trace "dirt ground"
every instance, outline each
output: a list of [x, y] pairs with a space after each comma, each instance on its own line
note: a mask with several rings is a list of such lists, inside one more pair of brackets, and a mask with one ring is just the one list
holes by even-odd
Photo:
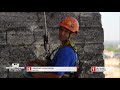
[[104, 63], [105, 61], [105, 67], [109, 67], [112, 68], [112, 69], [104, 72], [105, 76], [105, 78], [120, 78], [120, 57], [119, 59], [115, 58], [108, 58], [110, 59], [105, 59]]

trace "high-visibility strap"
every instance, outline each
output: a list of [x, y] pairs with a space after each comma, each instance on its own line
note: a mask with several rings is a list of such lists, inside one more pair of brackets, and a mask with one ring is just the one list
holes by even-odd
[[77, 48], [73, 42], [72, 40], [68, 40], [65, 44], [60, 46], [60, 48], [70, 45], [77, 54]]
[[51, 58], [51, 56], [54, 52], [60, 48], [62, 48], [66, 46], [70, 45], [76, 53], [76, 58], [77, 56], [77, 48], [74, 44], [72, 40], [68, 40], [64, 45], [61, 45], [55, 49], [54, 49], [50, 55]]

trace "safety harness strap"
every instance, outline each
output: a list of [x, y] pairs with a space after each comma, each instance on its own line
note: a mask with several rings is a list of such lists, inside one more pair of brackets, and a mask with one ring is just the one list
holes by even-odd
[[77, 53], [77, 48], [73, 42], [72, 40], [68, 40], [64, 45], [60, 45], [60, 48], [62, 48], [66, 46], [71, 46], [76, 53]]
[[[72, 40], [68, 40], [64, 45], [61, 45], [55, 49], [54, 49], [49, 58], [50, 60], [51, 55], [57, 50], [60, 48], [62, 48], [66, 46], [71, 46], [72, 48], [75, 52], [77, 55], [77, 48], [73, 42]], [[69, 72], [71, 73], [66, 73], [61, 77], [64, 78], [74, 78], [75, 77], [75, 73], [73, 72]], [[79, 63], [75, 62], [75, 66]], [[48, 62], [48, 65], [50, 65], [50, 62]]]

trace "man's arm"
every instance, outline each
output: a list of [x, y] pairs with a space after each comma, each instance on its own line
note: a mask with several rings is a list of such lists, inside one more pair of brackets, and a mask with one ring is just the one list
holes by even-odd
[[35, 73], [37, 74], [32, 74], [33, 78], [61, 78], [63, 76], [58, 74], [52, 73]]
[[30, 61], [27, 62], [27, 66], [32, 66], [36, 64], [40, 66], [46, 66], [47, 65], [47, 61], [46, 60], [42, 60], [37, 59]]
[[35, 62], [36, 63], [40, 66], [46, 66], [47, 64], [47, 60], [42, 60], [36, 59]]

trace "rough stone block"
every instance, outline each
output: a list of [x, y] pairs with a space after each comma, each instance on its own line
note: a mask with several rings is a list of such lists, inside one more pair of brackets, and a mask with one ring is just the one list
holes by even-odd
[[44, 26], [44, 19], [43, 12], [27, 12], [29, 13], [25, 12], [3, 12], [1, 13], [0, 14], [0, 27], [3, 28], [10, 28], [23, 26], [27, 26], [28, 27], [32, 25], [37, 23], [39, 26]]
[[16, 63], [24, 61], [27, 61], [27, 59], [35, 59], [36, 57], [35, 52], [34, 54], [34, 49], [32, 47], [28, 47], [20, 46], [22, 47], [17, 46], [19, 47], [15, 46], [17, 47], [11, 47], [10, 52], [9, 58], [12, 63]]
[[81, 16], [79, 20], [81, 21], [79, 21], [80, 23], [80, 27], [102, 27], [101, 20], [101, 16], [98, 14], [94, 14], [90, 15], [90, 17], [82, 16]]
[[75, 42], [85, 43], [85, 38], [84, 31], [81, 29], [80, 29], [78, 34], [75, 38], [75, 40], [74, 38]]
[[83, 47], [82, 49], [82, 45], [76, 45], [78, 50], [79, 55], [80, 54], [83, 53], [84, 49]]
[[11, 45], [15, 45], [26, 44], [32, 44], [34, 41], [34, 37], [32, 32], [28, 31], [8, 31], [7, 34], [7, 43]]
[[38, 44], [43, 44], [43, 38], [44, 40], [43, 35], [45, 34], [45, 30], [43, 29], [38, 29], [40, 30], [35, 30], [33, 31], [35, 42], [38, 42]]
[[5, 45], [6, 43], [6, 32], [0, 32], [0, 45]]
[[7, 76], [7, 74], [6, 65], [0, 64], [0, 78], [6, 78]]
[[86, 28], [85, 32], [84, 30], [85, 42], [88, 43], [103, 43], [104, 41], [104, 34], [103, 29], [99, 28], [99, 29], [92, 28], [94, 29], [88, 29]]
[[78, 18], [77, 14], [70, 12], [47, 12], [46, 15], [47, 19], [47, 23], [48, 27], [58, 27], [59, 24], [62, 19], [68, 16], [72, 16], [77, 18], [78, 20], [79, 16]]
[[59, 42], [59, 28], [49, 28], [48, 31], [49, 29], [50, 38], [50, 42], [54, 43], [55, 44], [59, 44], [60, 40]]
[[84, 51], [88, 53], [102, 53], [104, 49], [104, 45], [102, 44], [88, 44], [84, 46]]
[[[91, 64], [94, 62], [94, 65], [96, 60], [96, 62], [99, 61], [103, 60], [103, 58], [102, 53], [96, 54], [98, 53], [89, 53], [85, 52], [83, 53], [84, 57], [83, 60], [87, 61], [88, 62]], [[93, 61], [93, 62], [92, 63], [92, 61]]]
[[6, 78], [7, 76], [7, 71], [6, 67], [10, 66], [9, 65], [9, 59], [5, 59], [9, 57], [3, 57], [5, 58], [0, 57], [0, 78]]
[[9, 56], [9, 47], [5, 46], [1, 46], [3, 47], [0, 47], [0, 58], [8, 58]]
[[96, 16], [100, 17], [101, 16], [99, 12], [80, 12], [80, 16], [83, 17], [92, 17], [96, 15]]

